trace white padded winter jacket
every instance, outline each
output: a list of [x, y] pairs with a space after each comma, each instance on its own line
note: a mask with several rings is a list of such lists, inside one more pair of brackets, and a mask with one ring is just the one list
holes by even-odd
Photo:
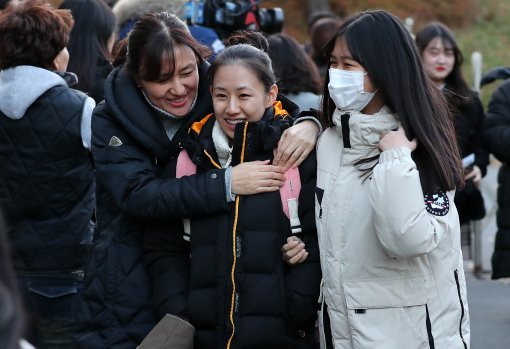
[[[459, 218], [453, 202], [454, 192], [423, 193], [417, 169], [409, 148], [399, 148], [379, 153], [378, 144], [381, 134], [400, 126], [396, 118], [386, 107], [374, 115], [336, 111], [333, 116], [335, 127], [328, 128], [322, 135], [317, 146], [318, 170], [316, 197], [316, 216], [323, 274], [321, 305], [326, 304], [331, 324], [330, 329], [335, 348], [392, 349], [403, 348], [468, 349], [470, 339], [469, 318], [461, 248]], [[355, 164], [356, 160], [369, 158], [380, 153], [380, 161], [365, 181]], [[324, 326], [322, 313], [320, 317], [321, 347], [325, 348]]]

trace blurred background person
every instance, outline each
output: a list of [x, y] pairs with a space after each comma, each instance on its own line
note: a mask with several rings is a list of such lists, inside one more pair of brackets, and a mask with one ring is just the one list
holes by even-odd
[[71, 32], [68, 47], [70, 57], [68, 67], [68, 71], [75, 73], [78, 77], [78, 84], [73, 87], [86, 93], [98, 103], [104, 98], [104, 82], [109, 73], [113, 68], [111, 64], [111, 56], [112, 50], [116, 37], [116, 26], [115, 17], [112, 11], [103, 0], [64, 0], [58, 8], [70, 10], [75, 23]]
[[[112, 9], [117, 19], [119, 27], [119, 39], [125, 38], [140, 16], [146, 13], [154, 13], [164, 11], [174, 14], [184, 20], [185, 16], [185, 6], [188, 0], [119, 0]], [[196, 40], [205, 45], [212, 51], [211, 56], [207, 59], [210, 61], [220, 52], [224, 49], [224, 45], [215, 31], [210, 28], [193, 24], [187, 24], [192, 35]]]
[[65, 79], [69, 54], [66, 48], [73, 23], [70, 11], [55, 9], [43, 1], [29, 0], [8, 7], [0, 13], [0, 157], [2, 164], [0, 175], [0, 205], [4, 210], [18, 284], [30, 322], [30, 332], [27, 336], [39, 349], [71, 348], [75, 329], [78, 296], [82, 288], [84, 269], [92, 237], [91, 222], [95, 205], [94, 194], [95, 188], [93, 164], [90, 154], [91, 118], [94, 101], [81, 92], [69, 88]]
[[327, 72], [328, 59], [322, 52], [323, 48], [332, 36], [336, 34], [342, 23], [342, 19], [333, 13], [328, 11], [319, 11], [312, 13], [308, 20], [308, 31], [310, 39], [309, 43], [305, 45], [305, 50], [312, 59], [319, 69], [319, 73], [322, 79], [324, 79]]
[[461, 66], [463, 62], [463, 56], [450, 29], [441, 23], [434, 22], [426, 25], [416, 34], [416, 42], [422, 55], [424, 68], [436, 87], [442, 91], [453, 114], [453, 118], [456, 131], [456, 139], [463, 161], [465, 173], [465, 187], [456, 191], [455, 202], [462, 227], [462, 235], [463, 245], [471, 245], [471, 233], [468, 224], [470, 220], [479, 220], [485, 216], [485, 209], [483, 199], [479, 188], [482, 177], [486, 174], [489, 161], [489, 154], [482, 140], [482, 127], [485, 115], [478, 94], [469, 87], [462, 74]]
[[499, 171], [498, 178], [497, 203], [498, 204], [496, 224], [498, 228], [495, 241], [494, 250], [491, 260], [492, 268], [491, 279], [510, 278], [510, 135], [510, 80], [507, 80], [497, 88], [492, 95], [489, 103], [483, 130], [484, 141], [489, 151], [502, 163]]
[[301, 111], [312, 109], [319, 110], [320, 108], [319, 104], [321, 87], [321, 79], [316, 65], [306, 53], [301, 45], [291, 36], [284, 34], [274, 34], [269, 36], [267, 40], [269, 45], [268, 53], [272, 61], [273, 68], [277, 76], [277, 82], [280, 92], [293, 102], [298, 105]]

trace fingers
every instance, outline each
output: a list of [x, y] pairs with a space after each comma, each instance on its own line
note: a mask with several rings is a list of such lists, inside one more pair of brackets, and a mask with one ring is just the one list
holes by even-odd
[[298, 238], [294, 236], [287, 238], [287, 242], [281, 249], [282, 254], [282, 258], [289, 264], [295, 264], [303, 262], [308, 257], [308, 253], [305, 249], [305, 244]]
[[277, 152], [273, 160], [273, 165], [279, 165], [283, 154], [283, 150], [286, 139], [288, 134], [288, 130], [285, 130], [282, 135], [278, 143], [277, 150]]
[[290, 166], [293, 168], [295, 168], [302, 164], [303, 162], [308, 156], [311, 152], [313, 148], [311, 148], [303, 151], [297, 160]]
[[308, 257], [308, 253], [306, 250], [302, 250], [295, 256], [289, 259], [288, 264], [294, 265], [297, 264], [302, 263]]
[[298, 155], [294, 155], [294, 154], [297, 148], [293, 148], [292, 145], [286, 148], [282, 147], [277, 149], [277, 155], [275, 156], [275, 160], [273, 160], [273, 165], [281, 166], [287, 168], [291, 166], [286, 166], [289, 162], [290, 159], [294, 156], [294, 162]]
[[470, 172], [466, 175], [465, 175], [464, 179], [467, 180], [471, 179], [472, 178], [476, 177], [476, 173], [473, 171]]

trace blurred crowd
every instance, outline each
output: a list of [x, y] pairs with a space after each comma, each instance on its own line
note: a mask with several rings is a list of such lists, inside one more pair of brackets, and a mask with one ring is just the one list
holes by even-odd
[[[195, 348], [359, 348], [343, 341], [381, 340], [390, 349], [395, 342], [404, 347], [469, 348], [469, 321], [462, 265], [460, 233], [469, 234], [470, 222], [482, 219], [486, 212], [480, 185], [487, 172], [490, 154], [500, 161], [496, 242], [492, 262], [492, 279], [510, 277], [510, 119], [510, 79], [496, 89], [486, 110], [462, 74], [463, 55], [450, 28], [439, 22], [428, 23], [411, 36], [397, 18], [383, 11], [366, 12], [345, 19], [325, 10], [312, 13], [307, 22], [309, 42], [301, 43], [286, 32], [264, 33], [248, 25], [226, 32], [190, 21], [188, 0], [63, 0], [56, 9], [43, 0], [0, 0], [0, 315], [0, 348], [137, 348], [166, 314], [173, 314], [195, 326]], [[420, 340], [399, 332], [397, 343], [385, 323], [394, 316], [396, 329], [403, 324], [402, 314], [423, 327], [413, 331]], [[435, 281], [453, 288], [433, 290], [422, 268], [433, 271]], [[152, 346], [145, 341], [139, 348], [189, 348], [170, 344], [173, 331], [167, 329], [167, 346]], [[412, 231], [403, 238], [389, 238], [385, 232]], [[298, 187], [296, 196], [285, 197], [284, 186]], [[504, 68], [492, 72], [493, 79], [506, 77]], [[192, 169], [179, 176], [184, 160]], [[410, 234], [424, 234], [404, 245]], [[369, 317], [379, 307], [389, 311]], [[431, 299], [449, 304], [442, 308]], [[366, 320], [352, 320], [362, 313]], [[368, 255], [366, 266], [359, 258]]]

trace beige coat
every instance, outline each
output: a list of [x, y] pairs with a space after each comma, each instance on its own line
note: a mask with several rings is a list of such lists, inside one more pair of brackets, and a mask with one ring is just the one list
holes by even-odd
[[[319, 140], [317, 153], [318, 161], [316, 216], [323, 274], [322, 301], [326, 303], [331, 324], [331, 331], [335, 348], [392, 349], [403, 348], [407, 349], [430, 348], [432, 340], [436, 349], [468, 349], [470, 339], [469, 319], [461, 249], [459, 219], [453, 200], [453, 192], [424, 196], [416, 166], [409, 149], [401, 148], [383, 152], [372, 174], [364, 181], [353, 162], [379, 154], [378, 143], [381, 134], [397, 127], [399, 123], [386, 107], [372, 116], [351, 112], [348, 121], [341, 122], [341, 113], [338, 109], [333, 116], [336, 126], [326, 130]], [[321, 322], [321, 346], [325, 349], [323, 324]], [[343, 138], [348, 135], [348, 142]]]

